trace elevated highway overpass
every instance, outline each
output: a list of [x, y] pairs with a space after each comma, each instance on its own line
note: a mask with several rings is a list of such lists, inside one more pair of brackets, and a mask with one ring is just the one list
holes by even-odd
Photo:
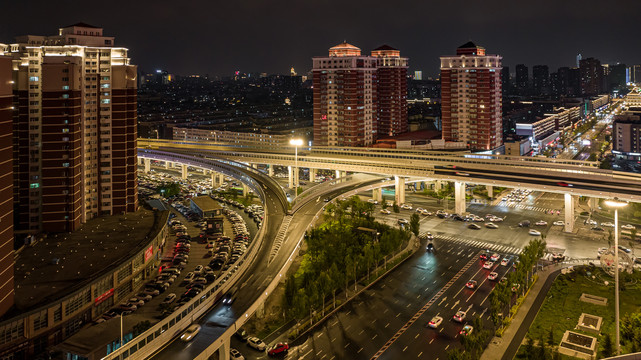
[[617, 198], [624, 201], [641, 202], [641, 175], [598, 168], [597, 162], [532, 157], [520, 157], [486, 154], [431, 152], [414, 150], [336, 147], [300, 147], [296, 160], [294, 147], [276, 149], [265, 147], [232, 146], [203, 141], [183, 141], [138, 139], [139, 153], [143, 155], [146, 150], [160, 150], [178, 153], [200, 154], [250, 164], [268, 164], [271, 173], [272, 165], [288, 167], [290, 188], [297, 180], [298, 168], [309, 168], [311, 178], [317, 169], [328, 169], [336, 171], [338, 177], [349, 171], [395, 177], [396, 200], [399, 204], [405, 202], [404, 195], [405, 182], [410, 178], [418, 178], [427, 181], [450, 181], [455, 183], [455, 208], [457, 213], [465, 213], [465, 184], [486, 185], [490, 190], [495, 186], [526, 189], [565, 194], [565, 205], [566, 231], [573, 231], [574, 203], [578, 195], [596, 199]]

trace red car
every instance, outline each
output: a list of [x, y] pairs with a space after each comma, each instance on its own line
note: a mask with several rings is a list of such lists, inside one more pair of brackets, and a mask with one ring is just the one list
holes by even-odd
[[278, 343], [268, 351], [268, 355], [271, 356], [277, 356], [286, 355], [290, 346], [286, 343]]
[[487, 257], [487, 253], [481, 253], [479, 258], [482, 260], [487, 260], [488, 256]]

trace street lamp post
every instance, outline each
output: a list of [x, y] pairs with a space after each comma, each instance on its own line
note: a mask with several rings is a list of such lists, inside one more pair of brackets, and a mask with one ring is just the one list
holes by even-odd
[[298, 147], [303, 145], [303, 140], [301, 139], [290, 139], [290, 140], [289, 144], [295, 147], [295, 166], [293, 171], [294, 181], [294, 187], [295, 191], [294, 200], [297, 196], [299, 180], [298, 167], [297, 161], [298, 161], [297, 151]]
[[618, 201], [615, 197], [614, 200], [606, 200], [605, 203], [608, 206], [613, 208], [615, 213], [614, 216], [614, 237], [615, 245], [614, 243], [615, 263], [615, 311], [616, 345], [616, 354], [620, 356], [620, 330], [619, 307], [619, 259], [618, 236], [618, 209], [627, 205], [627, 203]]

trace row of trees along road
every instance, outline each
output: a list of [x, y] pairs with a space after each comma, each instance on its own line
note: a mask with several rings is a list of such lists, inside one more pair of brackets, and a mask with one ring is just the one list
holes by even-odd
[[294, 274], [289, 274], [285, 284], [284, 302], [287, 318], [292, 319], [301, 319], [307, 316], [314, 317], [314, 312], [319, 312], [315, 317], [324, 316], [326, 300], [332, 302], [332, 306], [336, 308], [336, 295], [342, 290], [347, 298], [348, 288], [353, 284], [355, 291], [358, 280], [370, 276], [371, 270], [386, 262], [387, 256], [398, 251], [402, 244], [410, 238], [409, 229], [397, 229], [375, 221], [373, 215], [375, 209], [373, 204], [362, 201], [355, 195], [349, 199], [326, 205], [325, 223], [306, 233], [305, 238], [307, 249], [302, 259], [300, 266]]

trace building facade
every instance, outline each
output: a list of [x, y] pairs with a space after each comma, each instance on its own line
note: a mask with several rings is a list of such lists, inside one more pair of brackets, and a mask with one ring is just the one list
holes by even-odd
[[527, 66], [523, 64], [517, 64], [515, 68], [515, 80], [517, 93], [520, 95], [527, 95], [529, 92], [529, 70]]
[[269, 147], [276, 148], [285, 146], [289, 146], [290, 135], [286, 135], [262, 133], [239, 132], [216, 130], [182, 127], [173, 127], [173, 140], [198, 141], [210, 141], [219, 143], [241, 145], [246, 145], [254, 147]]
[[365, 146], [370, 145], [375, 141], [377, 128], [376, 89], [376, 70], [377, 59], [361, 55], [361, 49], [348, 43], [343, 43], [329, 49], [329, 57], [313, 57], [314, 146]]
[[13, 156], [12, 133], [13, 102], [12, 77], [12, 58], [7, 56], [0, 56], [0, 316], [8, 311], [13, 304], [15, 295], [14, 286], [14, 258], [13, 225]]
[[501, 57], [497, 55], [486, 55], [484, 48], [468, 42], [457, 49], [457, 54], [453, 56], [441, 56], [442, 137], [445, 141], [464, 142], [473, 150], [492, 150], [502, 145], [502, 112]]
[[396, 136], [408, 131], [407, 90], [407, 75], [408, 59], [400, 56], [400, 51], [389, 46], [384, 45], [372, 51], [371, 55], [377, 59], [376, 89], [378, 102], [377, 107], [377, 123], [378, 127], [377, 132], [377, 136]]
[[407, 75], [408, 59], [401, 57], [398, 50], [385, 45], [373, 50], [370, 56], [361, 55], [361, 49], [348, 43], [343, 43], [329, 49], [329, 57], [313, 57], [314, 146], [368, 146], [373, 144], [380, 133], [393, 136], [407, 131]]
[[641, 108], [635, 107], [633, 108], [629, 108], [620, 115], [615, 116], [615, 119], [613, 125], [613, 148], [612, 152], [618, 156], [630, 160], [639, 160], [641, 157]]
[[0, 54], [12, 55], [14, 66], [14, 93], [18, 107], [13, 126], [14, 138], [14, 203], [16, 228], [30, 232], [71, 232], [89, 219], [102, 215], [135, 211], [138, 206], [136, 174], [137, 106], [137, 70], [127, 56], [128, 49], [114, 47], [114, 37], [103, 36], [103, 29], [79, 23], [59, 29], [58, 36], [20, 36], [14, 44], [0, 46]]
[[594, 58], [586, 58], [579, 61], [581, 95], [599, 95], [603, 90], [603, 68], [599, 60]]

